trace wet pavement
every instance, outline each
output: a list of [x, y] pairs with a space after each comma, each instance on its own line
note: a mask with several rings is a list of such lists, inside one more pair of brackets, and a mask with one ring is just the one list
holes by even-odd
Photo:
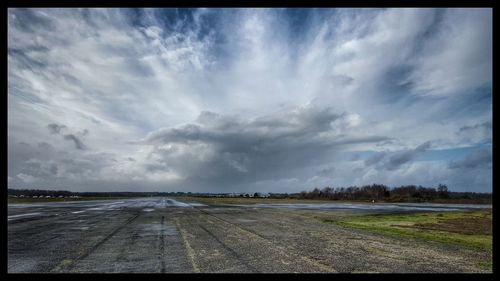
[[8, 210], [8, 272], [69, 272], [76, 273], [99, 272], [151, 272], [158, 273], [181, 272], [415, 272], [486, 272], [478, 264], [490, 258], [491, 254], [434, 243], [401, 239], [345, 228], [332, 224], [325, 224], [313, 218], [318, 214], [323, 213], [439, 211], [471, 209], [479, 206], [428, 204], [360, 204], [338, 203], [316, 204], [264, 204], [218, 207], [195, 203], [188, 203], [169, 198], [141, 198], [134, 199], [26, 204], [10, 204]]

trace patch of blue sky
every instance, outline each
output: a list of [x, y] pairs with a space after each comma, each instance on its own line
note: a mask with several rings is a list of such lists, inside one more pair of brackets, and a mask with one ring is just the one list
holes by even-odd
[[[491, 140], [485, 140], [473, 146], [446, 149], [442, 149], [428, 150], [416, 155], [412, 161], [443, 161], [456, 160], [461, 159], [474, 152], [483, 149], [492, 149], [492, 144]], [[340, 161], [354, 161], [365, 160], [376, 154], [381, 153], [374, 151], [352, 151], [340, 153], [338, 156]]]
[[478, 145], [466, 147], [448, 149], [434, 150], [429, 150], [424, 152], [420, 154], [415, 157], [414, 161], [444, 161], [461, 159], [474, 152], [483, 149], [491, 149], [491, 143], [483, 143]]

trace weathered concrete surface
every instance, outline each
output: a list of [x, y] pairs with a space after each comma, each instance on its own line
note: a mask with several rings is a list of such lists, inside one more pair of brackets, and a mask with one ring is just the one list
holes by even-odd
[[313, 217], [331, 213], [353, 212], [357, 210], [300, 210], [276, 208], [217, 207], [185, 203], [166, 198], [145, 198], [145, 199], [16, 205], [9, 205], [8, 236], [8, 272], [192, 272], [489, 272], [478, 265], [482, 262], [491, 258], [491, 253], [477, 251], [414, 240], [400, 239], [323, 223]]

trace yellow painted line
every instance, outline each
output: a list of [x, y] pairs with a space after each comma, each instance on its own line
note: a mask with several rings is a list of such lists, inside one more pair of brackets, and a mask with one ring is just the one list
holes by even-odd
[[193, 270], [196, 273], [200, 273], [200, 271], [195, 261], [194, 255], [194, 251], [190, 245], [187, 239], [187, 235], [185, 231], [185, 230], [180, 227], [179, 219], [177, 218], [174, 219], [178, 229], [181, 234], [181, 236], [187, 251], [187, 255], [188, 255], [191, 261]]

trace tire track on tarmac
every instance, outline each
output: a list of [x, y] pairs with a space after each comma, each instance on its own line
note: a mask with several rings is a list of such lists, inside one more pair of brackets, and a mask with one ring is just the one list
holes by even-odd
[[[77, 215], [70, 212], [64, 213], [59, 213], [59, 215], [55, 215], [39, 216], [39, 219], [29, 220], [24, 220], [20, 219], [7, 222], [14, 227], [19, 227], [19, 223], [30, 221], [36, 221], [29, 224], [31, 225], [22, 229], [24, 233], [31, 232], [39, 234], [45, 232], [50, 231], [54, 232], [55, 229], [62, 229], [67, 225], [62, 225], [56, 224], [54, 220], [49, 220], [47, 221], [43, 219], [50, 219], [58, 216], [62, 219], [67, 219], [69, 218], [73, 220], [77, 219], [82, 215]], [[85, 218], [89, 221], [94, 220], [102, 215], [99, 213], [94, 214], [90, 213], [85, 214]], [[48, 223], [52, 227], [46, 227]], [[16, 239], [14, 238], [8, 239], [13, 241]], [[68, 222], [69, 225], [73, 222]]]
[[235, 257], [236, 257], [238, 261], [242, 262], [244, 265], [255, 273], [259, 273], [260, 271], [256, 268], [251, 265], [247, 262], [245, 261], [244, 257], [239, 254], [230, 247], [225, 243], [220, 240], [219, 238], [206, 228], [202, 225], [198, 225], [199, 227], [205, 231], [220, 244], [221, 244], [223, 248], [229, 252]]
[[165, 218], [166, 217], [162, 216], [161, 221], [161, 226], [159, 238], [159, 243], [160, 243], [158, 256], [159, 268], [160, 273], [165, 273], [166, 264], [165, 261], [165, 233], [164, 222]]
[[[45, 244], [45, 243], [59, 238], [63, 239], [67, 239], [67, 235], [72, 233], [67, 231], [67, 226], [72, 224], [79, 216], [74, 215], [69, 212], [59, 214], [64, 216], [69, 214], [71, 220], [64, 224], [61, 224], [51, 219], [52, 218], [59, 215], [44, 216], [27, 226], [17, 223], [25, 222], [27, 221], [21, 221], [14, 223], [9, 221], [9, 228], [20, 228], [23, 233], [31, 235], [32, 239], [28, 241], [23, 237], [15, 237], [10, 234], [11, 229], [9, 229], [8, 239], [9, 245], [9, 250], [21, 251], [25, 251], [38, 246]], [[90, 221], [94, 220], [100, 216], [100, 214], [95, 214], [90, 216], [86, 215], [87, 220]], [[46, 237], [47, 236], [51, 237], [39, 239], [38, 236]], [[61, 217], [64, 219], [68, 219], [68, 217]], [[60, 232], [64, 230], [64, 234]], [[10, 224], [15, 224], [11, 226]]]
[[130, 218], [111, 232], [89, 249], [74, 259], [63, 259], [58, 265], [53, 268], [50, 272], [60, 272], [64, 270], [68, 271], [74, 268], [77, 262], [84, 259], [94, 252], [98, 248], [106, 242], [117, 233], [131, 223], [140, 216], [141, 212], [137, 212], [134, 216]]
[[327, 265], [312, 257], [306, 256], [299, 254], [285, 246], [285, 247], [278, 245], [273, 241], [255, 232], [242, 227], [237, 224], [231, 222], [219, 217], [212, 214], [206, 211], [197, 208], [200, 212], [205, 214], [225, 223], [233, 226], [243, 232], [255, 237], [255, 236], [261, 239], [274, 246], [284, 253], [291, 253], [291, 255], [299, 257], [302, 260], [306, 262], [327, 272], [338, 272], [329, 265]]

